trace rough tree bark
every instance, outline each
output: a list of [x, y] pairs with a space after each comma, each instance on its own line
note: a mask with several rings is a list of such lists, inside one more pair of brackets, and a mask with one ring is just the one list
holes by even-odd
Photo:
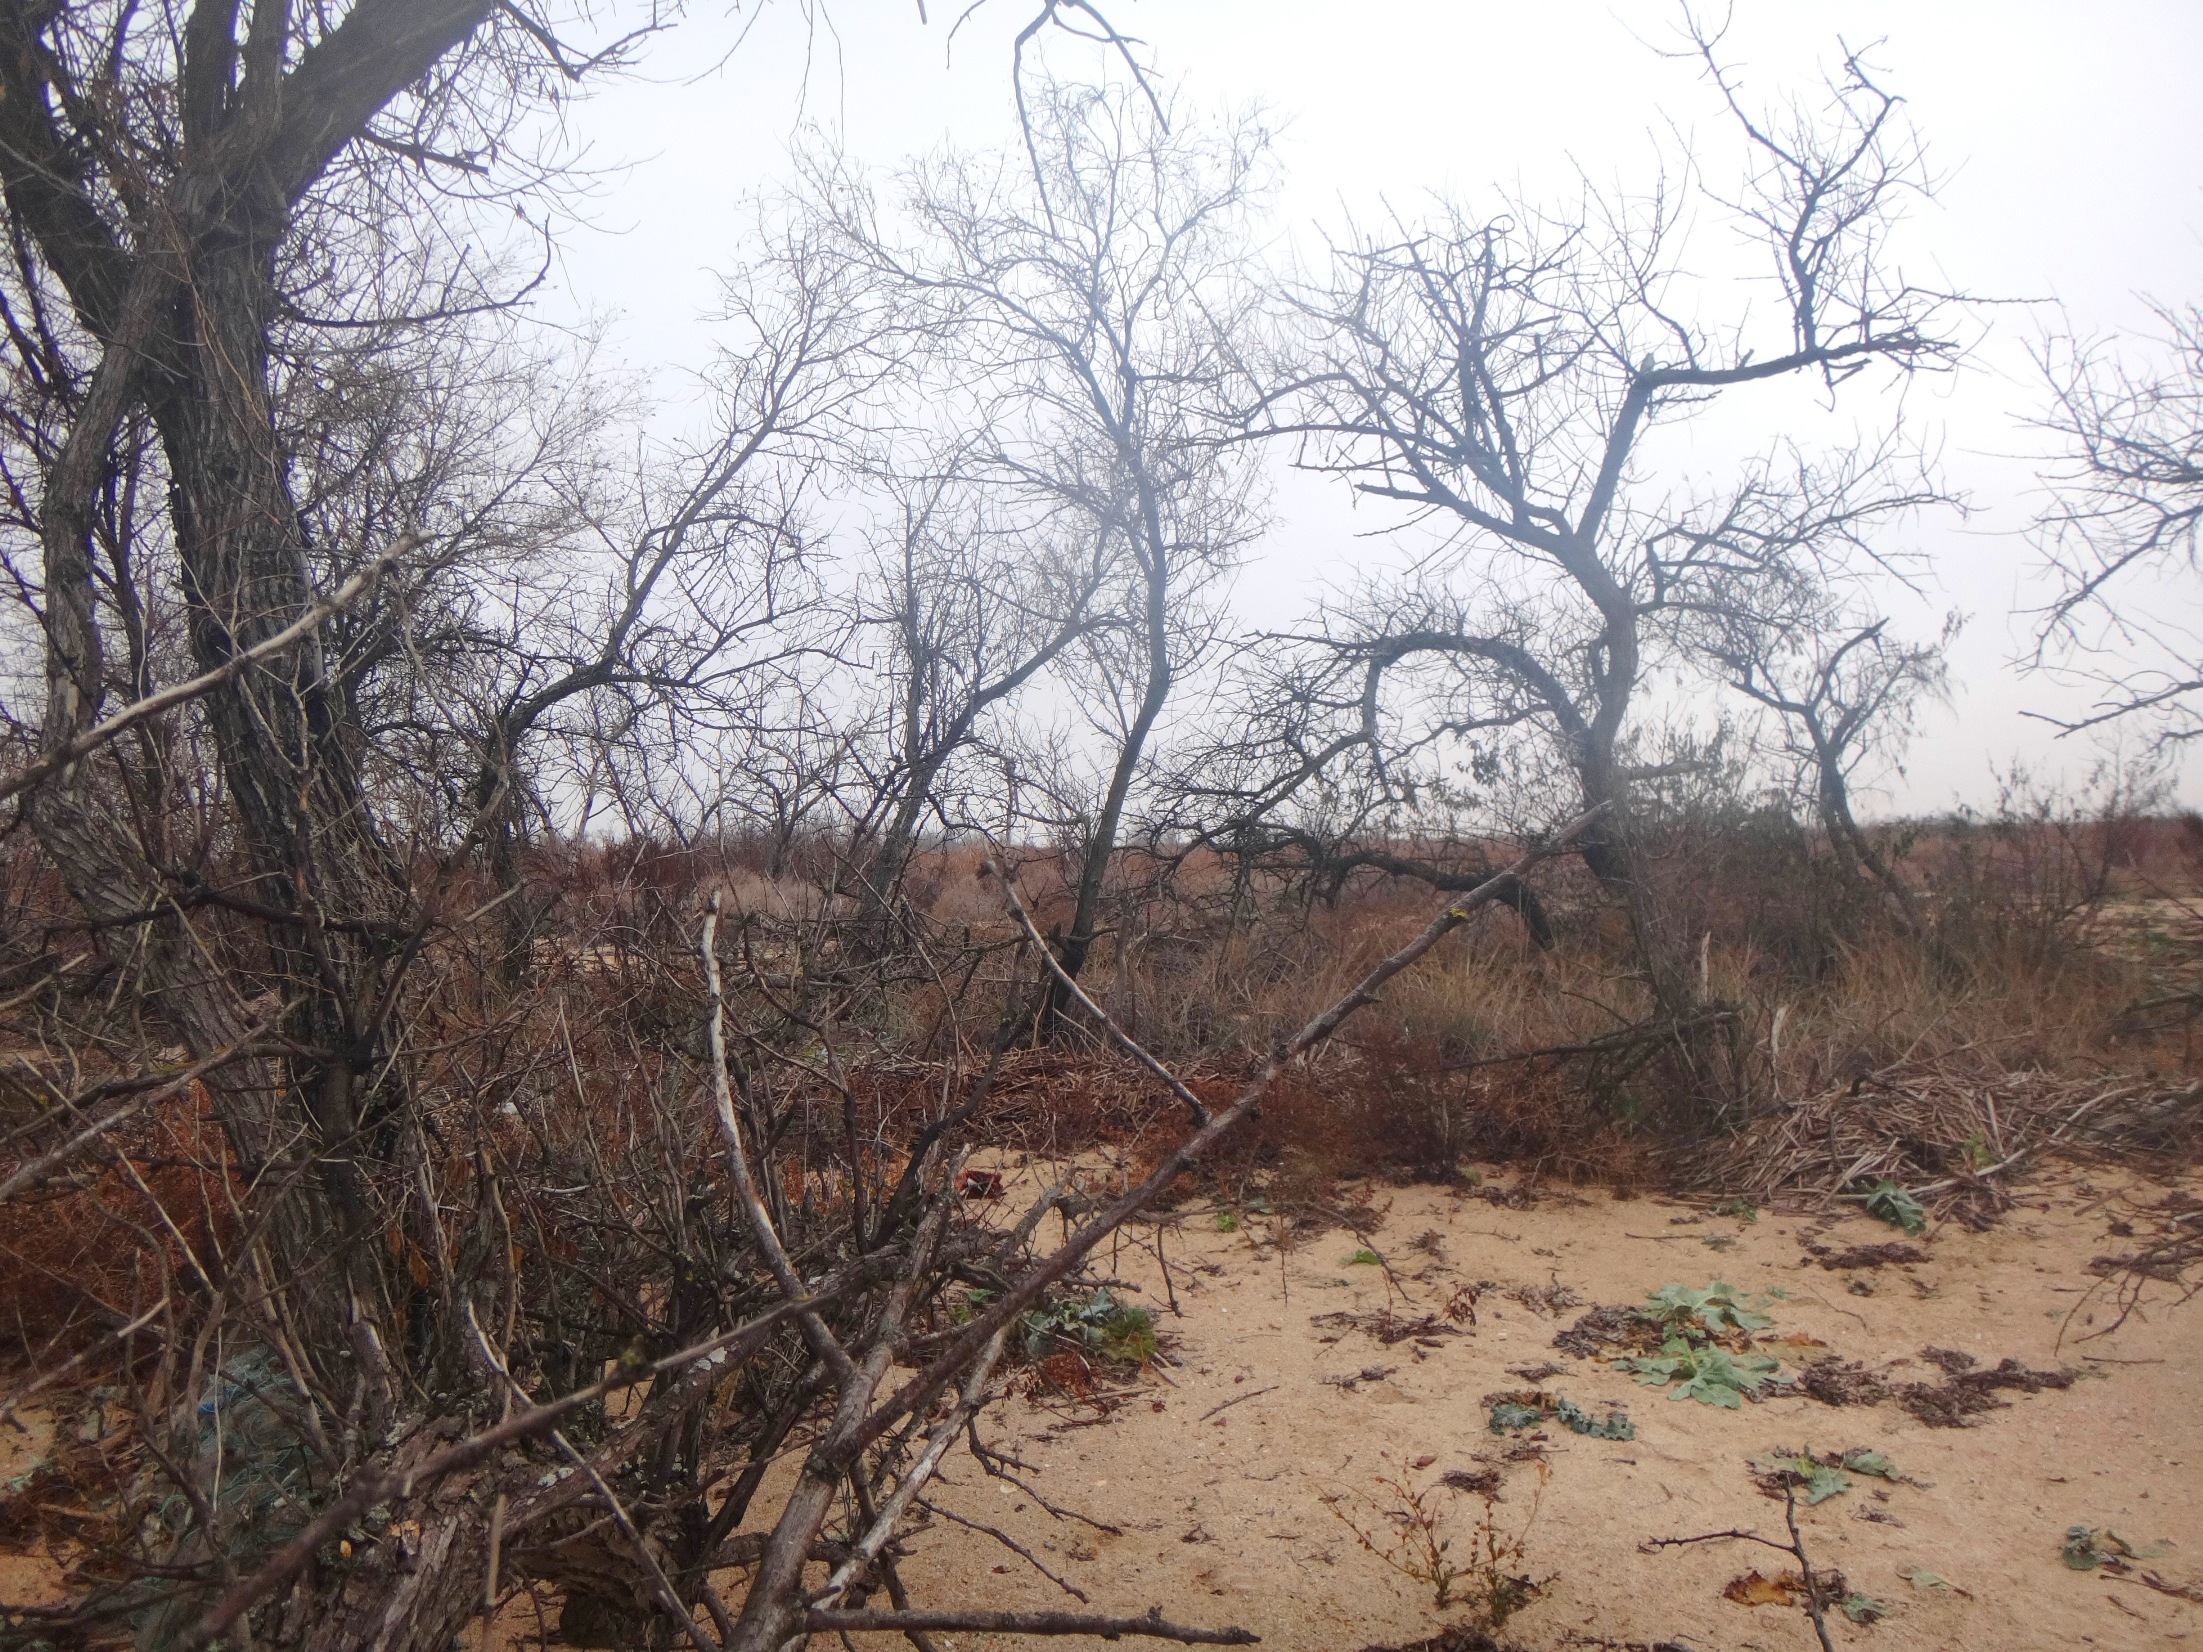
[[[140, 406], [152, 417], [168, 462], [171, 512], [195, 663], [208, 670], [292, 624], [315, 599], [303, 536], [275, 423], [269, 354], [277, 255], [299, 201], [377, 112], [477, 30], [493, 9], [487, 0], [366, 0], [301, 51], [299, 17], [283, 2], [255, 7], [241, 32], [236, 7], [202, 0], [185, 19], [177, 71], [180, 142], [168, 175], [117, 183], [123, 164], [71, 88], [49, 34], [68, 14], [11, 0], [0, 8], [0, 181], [15, 226], [37, 247], [99, 353], [89, 391], [45, 484], [43, 538], [53, 611], [41, 743], [50, 750], [87, 728], [99, 710], [104, 648], [91, 598], [90, 513], [121, 420]], [[374, 929], [403, 915], [404, 882], [379, 843], [315, 637], [288, 654], [235, 676], [206, 698], [206, 711], [254, 880], [246, 898], [269, 914], [272, 989], [291, 1007], [285, 1030], [298, 1047], [272, 1117], [262, 1079], [226, 1085], [239, 1147], [252, 1156], [274, 1152], [291, 1112], [308, 1125], [323, 1187], [351, 1232], [365, 1224], [359, 1084], [378, 1054], [374, 1015], [387, 948]], [[160, 881], [104, 815], [88, 762], [39, 792], [29, 810], [34, 830], [89, 916], [109, 926], [161, 906]], [[234, 996], [161, 919], [154, 919], [148, 957], [161, 1003], [203, 1052], [236, 1035]], [[120, 206], [103, 212], [92, 157]]]

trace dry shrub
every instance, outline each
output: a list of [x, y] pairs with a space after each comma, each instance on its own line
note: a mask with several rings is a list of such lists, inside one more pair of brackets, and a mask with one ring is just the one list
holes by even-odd
[[1318, 1203], [1337, 1180], [1361, 1177], [1442, 1182], [1454, 1179], [1464, 1161], [1513, 1163], [1566, 1181], [1637, 1185], [1653, 1167], [1645, 1146], [1613, 1119], [1602, 1116], [1551, 1072], [1513, 1073], [1456, 1069], [1433, 1040], [1373, 1042], [1280, 1081], [1257, 1124], [1218, 1166], [1222, 1176], [1267, 1167], [1287, 1199]]
[[166, 1293], [170, 1280], [195, 1268], [195, 1258], [219, 1254], [235, 1231], [242, 1188], [203, 1087], [197, 1085], [133, 1129], [109, 1136], [107, 1152], [84, 1163], [72, 1177], [0, 1204], [0, 1324], [7, 1338], [0, 1367], [67, 1352], [88, 1333], [137, 1316]]
[[[1313, 1202], [1340, 1176], [1445, 1178], [1464, 1159], [1519, 1163], [1555, 1177], [1633, 1188], [1666, 1176], [1742, 1192], [1841, 1191], [1866, 1174], [1959, 1186], [1999, 1159], [2052, 1146], [2175, 1154], [2195, 1149], [2195, 1124], [2180, 1090], [2192, 1068], [2203, 913], [2184, 904], [2203, 867], [2203, 822], [2120, 814], [2118, 792], [2096, 812], [2018, 797], [1992, 817], [1881, 830], [1882, 849], [1920, 890], [1930, 928], [1916, 933], [1887, 895], [1842, 874], [1816, 837], [1779, 810], [1703, 801], [1660, 817], [1645, 852], [1662, 922], [1687, 956], [1708, 1012], [1687, 1038], [1656, 1022], [1627, 925], [1580, 864], [1553, 864], [1537, 880], [1559, 941], [1542, 952], [1511, 913], [1495, 911], [1404, 980], [1316, 1065], [1291, 1074], [1214, 1172], [1229, 1184], [1259, 1174]], [[1162, 875], [1133, 864], [1114, 887], [1113, 939], [1094, 954], [1089, 987], [1134, 1034], [1220, 1096], [1264, 1047], [1423, 922], [1439, 897], [1414, 882], [1358, 872], [1329, 893], [1271, 869], [1236, 877], [1213, 855]], [[1176, 1115], [1155, 1084], [1102, 1042], [1070, 1040], [1032, 1057], [1000, 1118], [1018, 1145], [1063, 1154], [1106, 1140], [1142, 1151]], [[2094, 1122], [2060, 1129], [2107, 1069], [2151, 1081]], [[1037, 859], [1019, 872], [1044, 891], [1051, 868]]]

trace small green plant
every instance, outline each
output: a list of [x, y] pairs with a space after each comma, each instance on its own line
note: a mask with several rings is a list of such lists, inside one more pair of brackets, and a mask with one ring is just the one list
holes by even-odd
[[1362, 1246], [1357, 1248], [1344, 1260], [1344, 1265], [1383, 1266], [1382, 1257], [1370, 1247]]
[[1842, 1468], [1818, 1460], [1809, 1454], [1779, 1453], [1751, 1460], [1751, 1466], [1759, 1475], [1776, 1479], [1802, 1492], [1805, 1501], [1810, 1507], [1849, 1491], [1852, 1481]]
[[1846, 1451], [1841, 1458], [1841, 1466], [1851, 1472], [1882, 1479], [1895, 1483], [1903, 1478], [1890, 1459], [1882, 1452], [1869, 1448], [1859, 1447]]
[[1984, 1169], [1992, 1162], [1994, 1156], [1986, 1137], [1977, 1131], [1967, 1139], [1963, 1146], [1963, 1153], [1970, 1169], [1977, 1171]]
[[1757, 1398], [1761, 1389], [1770, 1383], [1789, 1381], [1775, 1375], [1779, 1362], [1769, 1357], [1745, 1354], [1733, 1355], [1720, 1348], [1693, 1345], [1681, 1337], [1671, 1337], [1663, 1346], [1662, 1355], [1636, 1358], [1622, 1362], [1643, 1386], [1680, 1385], [1669, 1396], [1671, 1400], [1692, 1399], [1723, 1408], [1740, 1409], [1744, 1397]]
[[1772, 1318], [1755, 1310], [1764, 1297], [1748, 1303], [1730, 1284], [1718, 1281], [1701, 1288], [1690, 1288], [1675, 1282], [1663, 1286], [1648, 1299], [1648, 1306], [1639, 1310], [1641, 1316], [1660, 1326], [1667, 1334], [1691, 1340], [1743, 1333], [1772, 1326]]
[[948, 1316], [951, 1326], [960, 1326], [967, 1323], [992, 1300], [995, 1293], [983, 1288], [971, 1288], [958, 1297], [952, 1298], [948, 1304]]
[[2070, 1568], [2081, 1572], [2109, 1566], [2115, 1573], [2128, 1561], [2157, 1558], [2171, 1546], [2165, 1541], [2138, 1549], [2112, 1530], [2075, 1525], [2067, 1529], [2061, 1549], [2061, 1559]]
[[1612, 1410], [1603, 1418], [1596, 1418], [1564, 1398], [1556, 1399], [1554, 1410], [1556, 1416], [1571, 1432], [1588, 1437], [1621, 1441], [1633, 1440], [1635, 1436], [1634, 1424], [1627, 1413], [1618, 1409]]
[[1152, 1314], [1147, 1309], [1121, 1304], [1107, 1289], [1098, 1289], [1087, 1298], [1065, 1300], [1028, 1312], [1023, 1322], [1027, 1355], [1036, 1359], [1046, 1354], [1053, 1343], [1062, 1342], [1085, 1347], [1113, 1361], [1145, 1365], [1158, 1351]]
[[1159, 1350], [1152, 1313], [1148, 1309], [1137, 1307], [1122, 1307], [1101, 1326], [1101, 1348], [1104, 1355], [1115, 1361], [1145, 1366], [1153, 1360]]
[[1719, 1201], [1713, 1207], [1713, 1215], [1739, 1219], [1749, 1223], [1756, 1223], [1759, 1215], [1755, 1205], [1749, 1200], [1738, 1196]]
[[1838, 1607], [1851, 1622], [1861, 1625], [1870, 1624], [1887, 1615], [1889, 1608], [1887, 1604], [1862, 1593], [1854, 1591], [1846, 1594], [1838, 1601]]
[[1240, 1225], [1237, 1214], [1232, 1211], [1219, 1209], [1215, 1216], [1215, 1227], [1218, 1232], [1229, 1234], [1237, 1231]]
[[2061, 1546], [2061, 1559], [2068, 1568], [2079, 1571], [2093, 1570], [2106, 1560], [2119, 1558], [2119, 1551], [2126, 1545], [2107, 1546], [2100, 1543], [2097, 1529], [2076, 1525], [2068, 1528]]
[[1885, 1177], [1865, 1196], [1865, 1208], [1868, 1213], [1900, 1229], [1909, 1235], [1917, 1235], [1924, 1231], [1927, 1219], [1926, 1210], [1914, 1196], [1894, 1181]]
[[1761, 1485], [1772, 1492], [1786, 1488], [1803, 1493], [1806, 1504], [1815, 1505], [1851, 1489], [1853, 1475], [1880, 1478], [1895, 1484], [1905, 1479], [1886, 1455], [1871, 1448], [1855, 1447], [1841, 1453], [1801, 1451], [1779, 1446], [1772, 1452], [1751, 1460], [1751, 1467], [1761, 1478]]

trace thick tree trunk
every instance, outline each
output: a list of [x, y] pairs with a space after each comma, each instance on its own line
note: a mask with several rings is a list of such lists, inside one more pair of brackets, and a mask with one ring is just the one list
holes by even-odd
[[[129, 418], [149, 413], [165, 453], [191, 654], [205, 670], [293, 624], [314, 600], [309, 560], [274, 414], [268, 340], [277, 305], [274, 263], [297, 200], [373, 114], [478, 26], [490, 7], [425, 0], [362, 0], [308, 51], [294, 52], [293, 11], [280, 0], [253, 8], [240, 42], [238, 9], [203, 3], [190, 11], [175, 103], [184, 131], [168, 177], [144, 175], [147, 156], [109, 154], [107, 132], [48, 86], [47, 14], [0, 0], [0, 176], [14, 228], [63, 284], [101, 354], [40, 492], [49, 613], [44, 747], [52, 750], [96, 721], [107, 672], [94, 567], [93, 512]], [[355, 766], [354, 734], [313, 638], [222, 685], [202, 702], [236, 831], [227, 841], [248, 882], [238, 895], [266, 919], [249, 939], [192, 934], [110, 769], [118, 750], [64, 769], [25, 800], [32, 829], [114, 959], [139, 973], [159, 1012], [201, 1058], [233, 1046], [255, 1021], [249, 1000], [273, 1001], [296, 1053], [285, 1064], [237, 1063], [208, 1075], [215, 1109], [255, 1191], [256, 1257], [276, 1282], [314, 1281], [274, 1307], [310, 1370], [344, 1374], [354, 1365], [349, 1333], [364, 1312], [397, 1344], [410, 1332], [409, 1283], [365, 1236], [383, 1217], [370, 1185], [372, 1144], [360, 1081], [377, 1059], [388, 923], [407, 914], [406, 879], [379, 845]], [[479, 1602], [480, 1518], [457, 1507], [422, 1520], [422, 1554], [369, 1585], [313, 1578], [267, 1611], [300, 1629], [280, 1643], [444, 1647]], [[96, 163], [133, 170], [131, 221], [111, 225], [81, 182]], [[153, 1642], [191, 1619], [200, 1601], [188, 1592], [144, 1628]], [[356, 1571], [384, 1564], [381, 1545]]]
[[1740, 1083], [1725, 1021], [1708, 1015], [1705, 985], [1694, 963], [1689, 937], [1676, 935], [1647, 876], [1640, 827], [1617, 749], [1641, 663], [1638, 617], [1634, 602], [1588, 553], [1568, 565], [1605, 618], [1602, 650], [1595, 658], [1596, 710], [1579, 734], [1575, 764], [1585, 807], [1604, 807], [1604, 814], [1582, 839], [1579, 852], [1587, 867], [1624, 905], [1639, 966], [1652, 1001], [1651, 1016], [1670, 1030], [1669, 1044], [1692, 1098], [1694, 1128], [1720, 1118], [1740, 1097]]
[[[359, 781], [343, 709], [328, 679], [319, 637], [311, 637], [286, 655], [236, 678], [209, 698], [206, 710], [254, 882], [248, 897], [282, 917], [267, 925], [274, 990], [293, 1006], [285, 1032], [306, 1052], [292, 1062], [291, 1089], [312, 1130], [325, 1185], [349, 1236], [364, 1232], [372, 1219], [363, 1154], [361, 1080], [375, 1065], [380, 1038], [373, 1018], [382, 985], [384, 944], [372, 931], [407, 916], [404, 877], [383, 849]], [[283, 204], [253, 185], [237, 195], [211, 186], [189, 226], [190, 263], [179, 293], [183, 361], [159, 385], [151, 402], [171, 472], [173, 517], [189, 602], [189, 631], [195, 662], [208, 670], [295, 621], [314, 599], [304, 540], [273, 413], [267, 355], [276, 239], [284, 223]]]

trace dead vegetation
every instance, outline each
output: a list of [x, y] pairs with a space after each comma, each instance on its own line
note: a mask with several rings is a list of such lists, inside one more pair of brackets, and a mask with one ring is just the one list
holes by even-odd
[[[1496, 935], [1448, 944], [1443, 971], [1403, 978], [1354, 1024], [1357, 1042], [1274, 1070], [1265, 1102], [1176, 1183], [1189, 1109], [1093, 1029], [981, 1048], [966, 1032], [1038, 979], [998, 927], [959, 932], [975, 963], [961, 998], [928, 973], [905, 988], [898, 1024], [936, 1032], [888, 1058], [851, 1028], [871, 978], [796, 988], [767, 961], [799, 952], [836, 957], [839, 919], [747, 919], [718, 947], [740, 1031], [727, 1050], [734, 1119], [761, 1142], [755, 1197], [799, 1269], [859, 1293], [824, 1323], [857, 1338], [888, 1301], [858, 1273], [877, 1233], [937, 1231], [929, 1280], [896, 1344], [935, 1364], [969, 1359], [971, 1324], [1014, 1326], [989, 1380], [1057, 1408], [1059, 1429], [1094, 1427], [1146, 1393], [1131, 1377], [1169, 1346], [1167, 1326], [1123, 1316], [1091, 1262], [1070, 1262], [1010, 1310], [998, 1304], [1137, 1189], [1209, 1226], [1239, 1213], [1300, 1254], [1327, 1233], [1413, 1297], [1317, 1317], [1316, 1335], [1431, 1356], [1477, 1325], [1480, 1300], [1565, 1320], [1554, 1345], [1575, 1358], [1659, 1360], [1664, 1332], [1634, 1304], [1583, 1308], [1569, 1285], [1461, 1278], [1434, 1231], [1386, 1256], [1376, 1240], [1391, 1182], [1436, 1181], [1496, 1223], [1581, 1179], [1629, 1188], [1677, 1174], [1722, 1212], [1671, 1230], [1680, 1244], [1786, 1204], [1859, 1211], [1886, 1181], [1938, 1218], [1993, 1222], [2030, 1169], [2058, 1158], [2144, 1166], [2180, 1163], [2192, 1147], [2196, 1104], [2183, 1043], [2119, 1047], [2144, 1070], [2108, 1079], [2101, 1036], [2058, 1053], [2036, 1036], [2021, 1067], [1991, 1064], [1987, 1049], [1876, 1067], [1787, 1102], [1788, 1073], [1838, 1065], [1792, 1011], [1763, 1096], [1733, 1133], [1666, 1137], [1574, 1055], [1486, 1065], [1458, 1057], [1458, 1010], [1480, 1002], [1479, 1040], [1545, 1038], [1534, 1021], [1494, 1021], [1490, 1002], [1571, 965]], [[473, 1315], [538, 1409], [575, 1390], [593, 1395], [559, 1432], [575, 1449], [649, 1463], [636, 1427], [655, 1430], [691, 1487], [737, 1479], [722, 1514], [756, 1492], [743, 1467], [820, 1434], [830, 1377], [794, 1363], [801, 1326], [772, 1329], [771, 1269], [737, 1294], [656, 1261], [671, 1233], [762, 1258], [740, 1229], [697, 1227], [705, 1208], [743, 1209], [722, 1152], [687, 1180], [668, 1171], [715, 1133], [704, 1032], [711, 995], [667, 872], [638, 859], [626, 885], [567, 883], [572, 939], [551, 949], [556, 992], [527, 1006], [496, 996], [466, 951], [427, 951], [436, 982], [414, 1023], [432, 1058], [409, 1152], [447, 1217], [394, 1229], [388, 1265], [424, 1301], [470, 1270], [504, 1283]], [[53, 1062], [114, 977], [28, 951], [17, 969], [35, 982], [10, 1098], [23, 1155], [0, 1215], [11, 1323], [26, 1328], [6, 1403], [52, 1409], [65, 1438], [10, 1503], [5, 1538], [70, 1554], [80, 1604], [45, 1629], [95, 1642], [145, 1611], [145, 1518], [159, 1454], [183, 1468], [156, 1419], [192, 1408], [251, 1370], [233, 1355], [170, 1369], [154, 1337], [206, 1269], [254, 1268], [250, 1170], [229, 1148], [189, 1060], [148, 1069]], [[1923, 1381], [1821, 1349], [1775, 1348], [1722, 1325], [1712, 1340], [1738, 1357], [1782, 1352], [1799, 1391], [1830, 1406], [1895, 1405], [1936, 1426], [1962, 1427], [2071, 1376], [2010, 1361]], [[1259, 1027], [1399, 935], [1392, 891], [1375, 886], [1273, 915], [1267, 943], [1298, 965], [1241, 1012]], [[560, 1591], [585, 1623], [594, 1591], [630, 1568], [616, 1534], [506, 1496], [498, 1587]], [[2177, 1195], [2117, 1207], [2096, 1271], [2115, 1310], [2194, 1294], [2195, 1209]], [[1224, 1044], [1189, 1047], [1148, 1006], [1182, 1003], [1190, 954], [1119, 981], [1131, 1036], [1161, 1051], [1205, 1113], [1221, 1113], [1249, 1072]], [[1024, 1249], [990, 1250], [1001, 1173], [954, 1168], [947, 1126], [979, 1097], [971, 1134], [1007, 1160], [1084, 1158], [1089, 1170], [1017, 1221]], [[2105, 958], [2079, 920], [2046, 991], [2107, 976], [2136, 994], [2191, 967], [2186, 952]], [[1932, 1260], [1934, 1236], [1826, 1246], [1807, 1229], [1801, 1248], [1818, 1269], [1859, 1278]], [[766, 1349], [711, 1387], [723, 1421], [697, 1433], [684, 1362], [755, 1321]], [[168, 1086], [179, 1099], [107, 1129], [97, 1154], [55, 1161], [54, 1119], [86, 1119]], [[1470, 1144], [1516, 1152], [1515, 1171], [1485, 1183], [1461, 1172]], [[399, 1541], [346, 1513], [353, 1546], [372, 1557]], [[258, 1284], [230, 1314], [275, 1315], [280, 1297]], [[1833, 1018], [1855, 985], [1842, 973], [1815, 988]], [[646, 1485], [632, 1466], [604, 1476], [623, 1504]], [[480, 1354], [464, 1314], [441, 1360]], [[514, 1467], [538, 1476], [559, 1464], [522, 1444]], [[871, 1530], [860, 1511], [818, 1555]], [[1340, 1385], [1381, 1386], [1392, 1372], [1372, 1364]], [[1550, 909], [1570, 935], [1564, 867]], [[665, 1398], [619, 1411], [624, 1384]], [[1558, 1368], [1525, 1366], [1539, 1392]], [[647, 1497], [673, 1495], [662, 1466]]]
[[2173, 1301], [2184, 1304], [2203, 1292], [2203, 1201], [2178, 1188], [2166, 1190], [2153, 1205], [2134, 1214], [2149, 1229], [2145, 1237], [2137, 1230], [2134, 1219], [2115, 1219], [2110, 1228], [2112, 1237], [2143, 1240], [2135, 1250], [2093, 1258], [2089, 1269], [2112, 1291], [2116, 1315], [2103, 1329], [2086, 1333], [2091, 1338], [2112, 1333], [2139, 1309], [2151, 1282], [2173, 1286]]
[[[1400, 1475], [1380, 1477], [1371, 1493], [1338, 1493], [1324, 1499], [1334, 1516], [1350, 1531], [1358, 1545], [1392, 1570], [1429, 1589], [1435, 1611], [1464, 1607], [1470, 1615], [1461, 1629], [1489, 1636], [1501, 1630], [1510, 1618], [1537, 1599], [1553, 1579], [1536, 1579], [1523, 1567], [1547, 1472], [1542, 1462], [1537, 1465], [1538, 1489], [1520, 1523], [1510, 1530], [1500, 1524], [1498, 1491], [1481, 1476], [1452, 1470], [1420, 1490]], [[1446, 1492], [1477, 1496], [1482, 1507], [1457, 1550]]]
[[1958, 1428], [1975, 1426], [1984, 1413], [2007, 1408], [2009, 1402], [1997, 1397], [2003, 1390], [2030, 1394], [2071, 1387], [2076, 1375], [2071, 1370], [2032, 1370], [2010, 1357], [1987, 1369], [1975, 1369], [1979, 1362], [1970, 1354], [1931, 1347], [1921, 1350], [1921, 1359], [1945, 1372], [1942, 1382], [1901, 1381], [1830, 1354], [1810, 1362], [1798, 1377], [1800, 1390], [1831, 1406], [1871, 1406], [1893, 1401], [1930, 1427]]
[[[1333, 1311], [1314, 1316], [1310, 1324], [1330, 1332], [1357, 1332], [1387, 1347], [1410, 1340], [1424, 1347], [1438, 1347], [1444, 1338], [1458, 1336], [1464, 1332], [1461, 1324], [1427, 1314], [1412, 1320], [1384, 1309], [1367, 1313]], [[1322, 1340], [1337, 1341], [1337, 1335], [1326, 1335]]]
[[[1386, 1184], [1430, 1183], [1506, 1223], [1573, 1183], [1984, 1224], [2049, 1156], [2174, 1163], [2198, 1148], [2196, 932], [2172, 919], [2203, 883], [2203, 832], [2128, 774], [2091, 797], [2010, 796], [1990, 817], [1862, 827], [1843, 778], [1941, 682], [1941, 659], [1862, 608], [1870, 528], [1944, 502], [1886, 443], [1737, 475], [1731, 500], [1666, 499], [1647, 433], [1746, 383], [1940, 372], [1962, 353], [1953, 297], [1885, 278], [1883, 228], [1928, 178], [1897, 99], [1848, 53], [1768, 141], [1702, 30], [1689, 36], [1752, 179], [1745, 202], [1696, 201], [1781, 257], [1767, 300], [1700, 334], [1670, 320], [1666, 194], [1354, 237], [1290, 293], [1253, 270], [1270, 134], [1173, 119], [1099, 6], [1040, 4], [1019, 39], [1097, 26], [1126, 81], [1018, 80], [1016, 140], [995, 158], [917, 162], [888, 187], [820, 163], [763, 216], [695, 442], [661, 445], [568, 355], [531, 356], [498, 331], [521, 300], [470, 263], [474, 219], [559, 220], [559, 166], [500, 171], [585, 72], [533, 16], [483, 3], [251, 8], [72, 0], [26, 12], [0, 61], [5, 388], [8, 614], [0, 896], [0, 1422], [33, 1408], [58, 1430], [0, 1515], [0, 1541], [48, 1546], [61, 1588], [0, 1610], [8, 1636], [75, 1648], [440, 1652], [522, 1599], [573, 1642], [774, 1652], [809, 1636], [1091, 1635], [1244, 1645], [1246, 1626], [1088, 1596], [1014, 1539], [931, 1496], [953, 1452], [1069, 1523], [981, 1423], [1012, 1392], [1062, 1440], [1138, 1409], [1176, 1334], [1116, 1281], [1126, 1247], [1150, 1245], [1173, 1311], [1164, 1213], [1266, 1218], [1264, 1261], [1343, 1229], [1386, 1304], [1314, 1315], [1319, 1331], [1428, 1365], [1506, 1301], [1549, 1320], [1581, 1305], [1570, 1287], [1453, 1276], [1442, 1241], [1372, 1244]], [[1285, 645], [1222, 650], [1221, 589], [1262, 522], [1257, 443], [1457, 527], [1430, 584], [1370, 585]], [[1548, 1586], [1479, 1470], [1342, 1501], [1357, 1542], [1492, 1635]], [[1755, 1310], [1718, 1282], [1656, 1307], [1593, 1308], [1555, 1341], [1680, 1397], [1738, 1409], [1777, 1382]], [[1050, 1580], [1080, 1612], [919, 1601], [903, 1575], [914, 1529], [962, 1521]], [[1830, 1355], [1800, 1385], [1953, 1423], [2071, 1378], [2009, 1362], [1899, 1386]], [[1769, 714], [1758, 748], [1655, 750], [1641, 691], [1671, 668]], [[2122, 1315], [2195, 1288], [2194, 1211], [2162, 1207], [2102, 1272]], [[1624, 1441], [1632, 1424], [1523, 1378], [1508, 1426]], [[820, 541], [857, 498], [882, 503], [845, 587]], [[1022, 1198], [977, 1156], [1080, 1164]], [[1822, 1259], [1849, 1272], [1912, 1261], [1894, 1244]], [[1169, 724], [1198, 682], [1225, 712]], [[1792, 1522], [1805, 1610], [1825, 1604]], [[1395, 1366], [1339, 1379], [1390, 1395]]]

